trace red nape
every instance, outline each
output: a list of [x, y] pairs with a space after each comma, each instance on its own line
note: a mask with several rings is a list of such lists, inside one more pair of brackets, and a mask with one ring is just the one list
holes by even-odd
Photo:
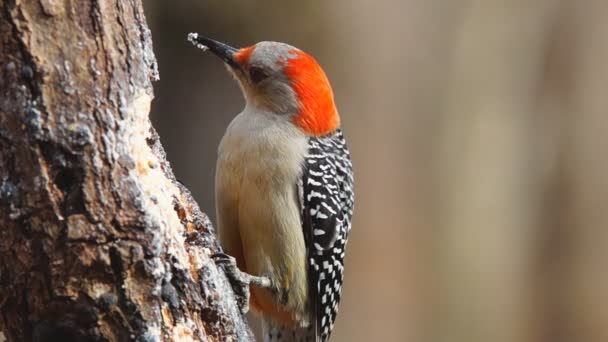
[[334, 131], [339, 127], [340, 121], [334, 101], [333, 94], [330, 84], [326, 75], [314, 58], [307, 54], [299, 50], [289, 51], [297, 56], [290, 59], [284, 69], [285, 73], [290, 80], [293, 88], [298, 98], [300, 105], [299, 113], [293, 119], [294, 123], [300, 127], [306, 132], [314, 136], [320, 136], [328, 134]]

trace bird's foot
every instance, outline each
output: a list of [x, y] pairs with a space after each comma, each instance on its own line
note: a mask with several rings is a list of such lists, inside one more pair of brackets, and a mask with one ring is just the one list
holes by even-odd
[[212, 255], [212, 257], [218, 266], [219, 265], [223, 269], [230, 282], [234, 292], [237, 297], [237, 303], [243, 314], [246, 314], [249, 310], [250, 290], [249, 286], [252, 284], [262, 288], [273, 288], [270, 278], [261, 276], [254, 276], [239, 270], [235, 258], [224, 253], [217, 253]]

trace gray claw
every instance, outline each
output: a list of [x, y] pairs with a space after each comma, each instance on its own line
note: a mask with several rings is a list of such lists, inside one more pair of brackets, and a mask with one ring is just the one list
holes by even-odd
[[239, 270], [235, 258], [224, 253], [216, 253], [211, 256], [217, 264], [223, 269], [231, 284], [237, 298], [237, 302], [243, 314], [246, 314], [249, 310], [250, 290], [249, 285], [252, 284], [259, 287], [272, 288], [272, 285], [268, 277], [253, 276]]

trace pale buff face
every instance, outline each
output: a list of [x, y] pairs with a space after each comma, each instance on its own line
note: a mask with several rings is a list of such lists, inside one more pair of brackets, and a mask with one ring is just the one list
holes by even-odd
[[248, 59], [241, 64], [239, 69], [235, 69], [229, 66], [228, 68], [237, 80], [249, 105], [277, 114], [288, 117], [298, 112], [299, 103], [296, 95], [291, 86], [290, 81], [284, 71], [284, 69], [290, 59], [297, 58], [297, 55], [292, 52], [298, 49], [285, 43], [273, 42], [260, 42], [255, 45]]

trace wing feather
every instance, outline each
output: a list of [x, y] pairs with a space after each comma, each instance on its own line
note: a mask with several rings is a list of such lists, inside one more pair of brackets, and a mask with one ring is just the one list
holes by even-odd
[[317, 333], [317, 341], [328, 341], [336, 316], [340, 299], [344, 268], [343, 263], [347, 238], [350, 231], [354, 201], [352, 165], [342, 132], [339, 130], [329, 136], [309, 138], [309, 149], [302, 178], [298, 185], [302, 214], [303, 229], [309, 257], [309, 281], [311, 319]]

